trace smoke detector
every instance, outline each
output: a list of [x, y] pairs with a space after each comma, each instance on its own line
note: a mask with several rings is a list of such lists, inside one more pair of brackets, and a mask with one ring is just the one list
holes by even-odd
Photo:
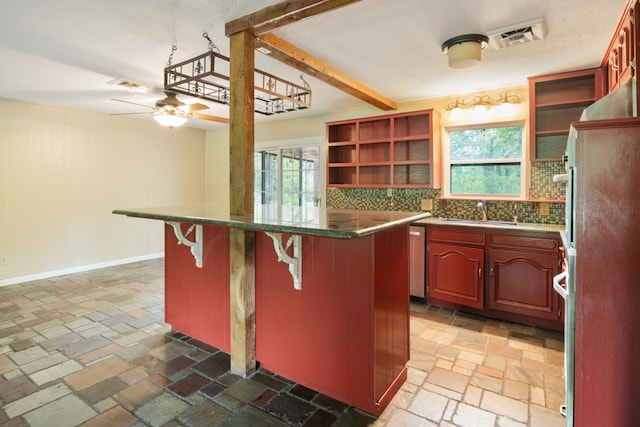
[[489, 45], [496, 49], [500, 49], [544, 39], [546, 36], [546, 26], [542, 17], [534, 20], [510, 26], [489, 31], [487, 35], [489, 38]]

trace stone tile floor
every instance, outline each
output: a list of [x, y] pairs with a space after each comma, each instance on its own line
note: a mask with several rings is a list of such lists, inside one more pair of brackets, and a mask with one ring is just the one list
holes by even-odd
[[418, 303], [411, 304], [411, 353], [408, 380], [378, 420], [351, 407], [262, 369], [248, 379], [229, 374], [229, 355], [174, 331], [163, 322], [163, 260], [152, 260], [0, 288], [0, 426], [274, 426], [385, 426], [389, 427], [434, 426], [513, 427], [520, 426], [563, 427], [564, 421], [557, 408], [564, 400], [562, 334], [513, 323], [497, 321]]

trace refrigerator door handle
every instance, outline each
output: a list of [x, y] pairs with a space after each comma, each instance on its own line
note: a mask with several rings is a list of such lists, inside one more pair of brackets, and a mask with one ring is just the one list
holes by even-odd
[[569, 175], [567, 174], [555, 174], [557, 175], [553, 175], [552, 181], [556, 183], [568, 183], [569, 179]]
[[566, 300], [568, 295], [567, 289], [562, 285], [559, 283], [567, 277], [567, 271], [564, 271], [553, 277], [553, 287], [555, 291], [559, 294]]

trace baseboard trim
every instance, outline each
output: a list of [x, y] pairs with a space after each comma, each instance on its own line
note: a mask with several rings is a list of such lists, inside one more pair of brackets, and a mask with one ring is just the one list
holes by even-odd
[[23, 283], [38, 280], [47, 279], [53, 277], [77, 273], [120, 265], [142, 261], [160, 258], [164, 257], [164, 253], [160, 252], [141, 256], [122, 259], [87, 265], [80, 266], [45, 272], [22, 276], [5, 279], [0, 280], [0, 287]]

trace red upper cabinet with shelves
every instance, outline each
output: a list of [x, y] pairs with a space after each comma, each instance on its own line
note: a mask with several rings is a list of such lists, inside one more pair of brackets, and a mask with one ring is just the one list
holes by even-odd
[[535, 77], [529, 77], [530, 127], [530, 151], [532, 161], [551, 161], [560, 160], [564, 154], [570, 126], [572, 122], [579, 120], [583, 110], [604, 95], [603, 71], [599, 68], [583, 70]]
[[327, 123], [328, 153], [327, 187], [438, 188], [441, 182], [439, 124], [439, 118], [435, 110], [425, 110], [415, 112], [364, 118]]

